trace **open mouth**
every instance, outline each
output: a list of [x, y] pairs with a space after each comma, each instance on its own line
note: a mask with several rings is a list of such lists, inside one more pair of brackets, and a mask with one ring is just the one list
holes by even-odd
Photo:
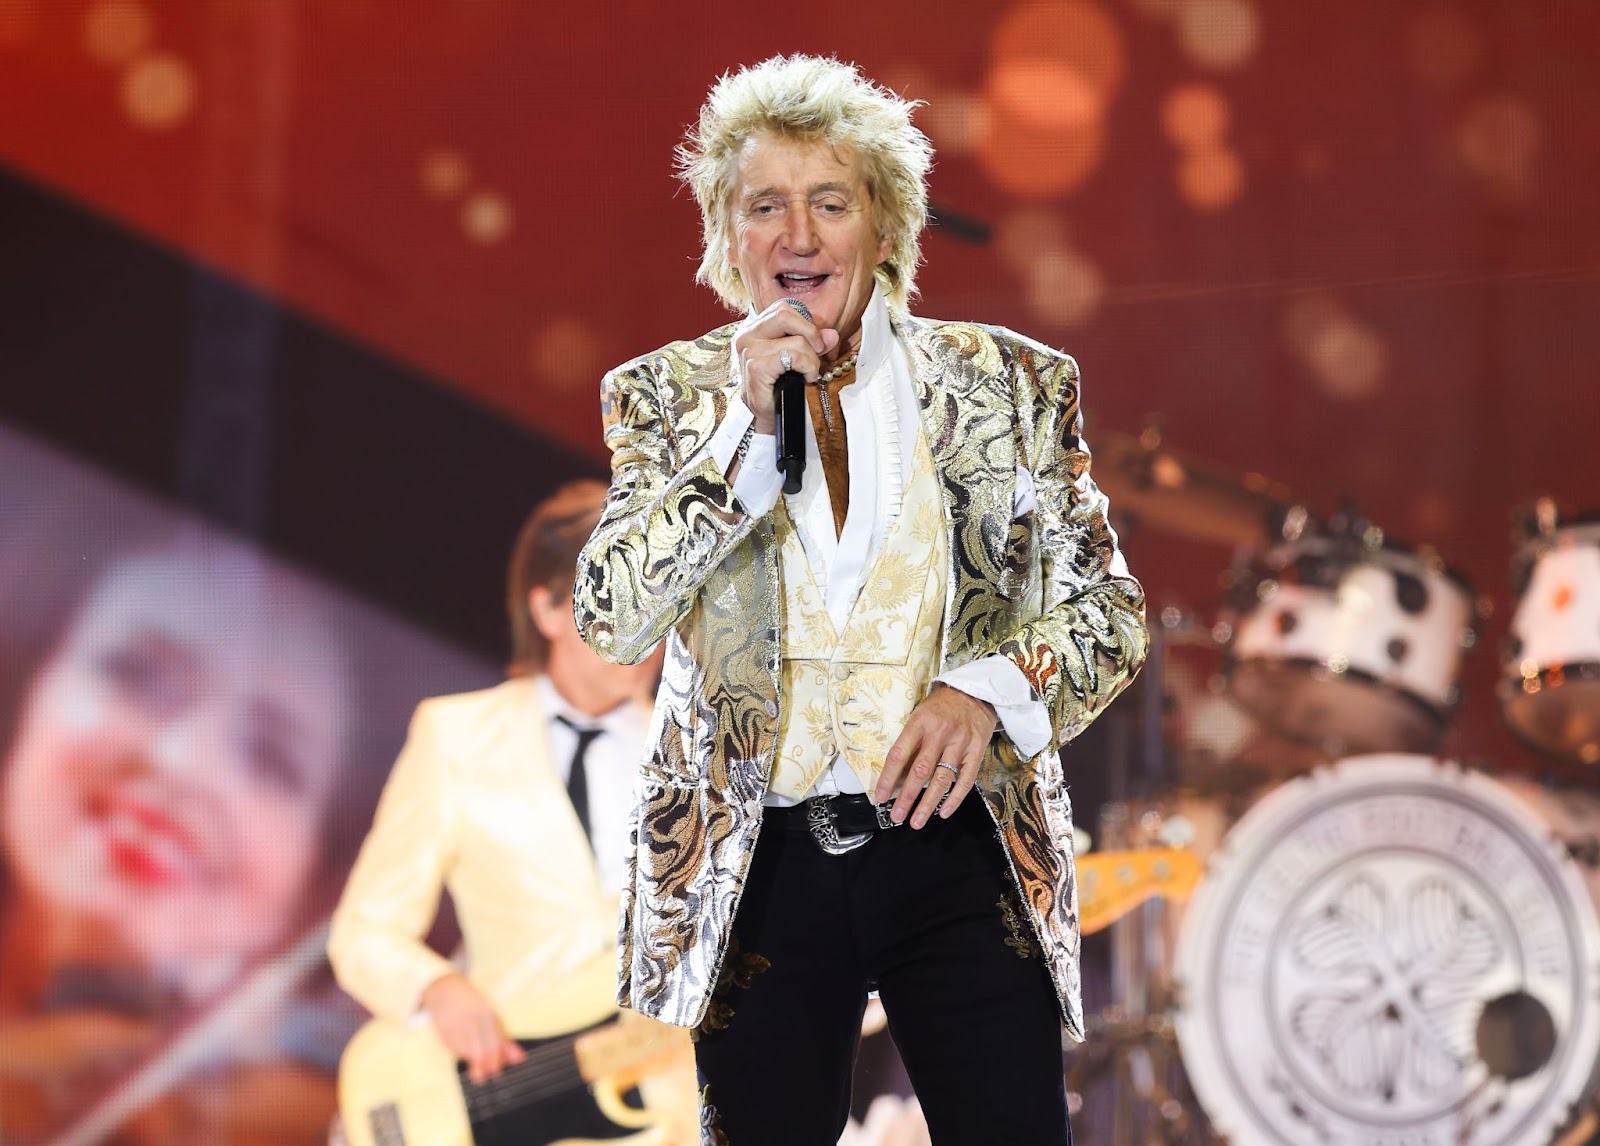
[[813, 292], [821, 287], [826, 281], [829, 276], [825, 274], [818, 274], [808, 275], [791, 272], [783, 272], [776, 276], [779, 287], [789, 294], [798, 295]]

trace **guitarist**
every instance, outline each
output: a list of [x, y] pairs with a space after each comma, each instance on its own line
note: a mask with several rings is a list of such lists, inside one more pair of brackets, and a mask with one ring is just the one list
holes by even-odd
[[[619, 892], [634, 778], [649, 715], [640, 698], [657, 679], [659, 659], [631, 667], [610, 664], [588, 650], [575, 628], [571, 596], [577, 554], [598, 519], [607, 487], [583, 480], [564, 486], [534, 510], [517, 539], [507, 578], [513, 654], [507, 682], [480, 692], [425, 700], [419, 707], [332, 921], [327, 952], [340, 985], [379, 1017], [407, 1021], [422, 1014], [476, 1084], [525, 1059], [504, 1017], [513, 1000], [571, 995], [585, 967], [613, 967]], [[459, 966], [424, 943], [448, 887], [463, 937], [464, 965]], [[610, 1002], [613, 972], [605, 976], [603, 1005]]]

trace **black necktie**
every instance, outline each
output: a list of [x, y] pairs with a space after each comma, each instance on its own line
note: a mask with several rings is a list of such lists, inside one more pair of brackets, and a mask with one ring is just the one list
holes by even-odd
[[567, 783], [569, 798], [586, 836], [591, 836], [585, 758], [590, 744], [603, 733], [603, 729], [594, 727], [583, 727], [564, 716], [558, 715], [555, 719], [572, 730], [577, 738], [571, 761]]

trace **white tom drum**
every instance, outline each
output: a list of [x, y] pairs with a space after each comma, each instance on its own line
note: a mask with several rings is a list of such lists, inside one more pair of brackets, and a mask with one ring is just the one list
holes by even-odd
[[1513, 580], [1520, 597], [1503, 653], [1501, 691], [1502, 712], [1510, 728], [1530, 745], [1553, 756], [1600, 765], [1600, 516], [1560, 524], [1548, 502], [1540, 505], [1538, 520], [1513, 561]]
[[1600, 1049], [1600, 932], [1593, 867], [1600, 803], [1560, 800], [1526, 784], [1504, 783], [1427, 756], [1383, 755], [1351, 759], [1289, 782], [1262, 799], [1234, 827], [1215, 854], [1185, 917], [1176, 954], [1179, 1047], [1195, 1091], [1218, 1131], [1231, 1143], [1337, 1146], [1532, 1146], [1553, 1141], [1588, 1091]]
[[1473, 643], [1473, 593], [1469, 586], [1436, 558], [1377, 542], [1314, 536], [1271, 550], [1240, 587], [1247, 602], [1234, 624], [1226, 673], [1233, 698], [1262, 723], [1288, 738], [1320, 748], [1332, 756], [1373, 751], [1426, 751], [1437, 747], [1458, 698], [1456, 683], [1463, 651]]

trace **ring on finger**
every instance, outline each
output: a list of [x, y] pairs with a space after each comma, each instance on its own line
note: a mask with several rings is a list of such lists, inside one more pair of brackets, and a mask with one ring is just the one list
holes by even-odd
[[958, 766], [950, 763], [942, 761], [936, 764], [936, 768], [948, 769], [952, 774], [952, 784], [959, 777], [960, 771]]
[[792, 371], [792, 357], [790, 351], [786, 349], [780, 352], [779, 359], [780, 366], [784, 372]]

